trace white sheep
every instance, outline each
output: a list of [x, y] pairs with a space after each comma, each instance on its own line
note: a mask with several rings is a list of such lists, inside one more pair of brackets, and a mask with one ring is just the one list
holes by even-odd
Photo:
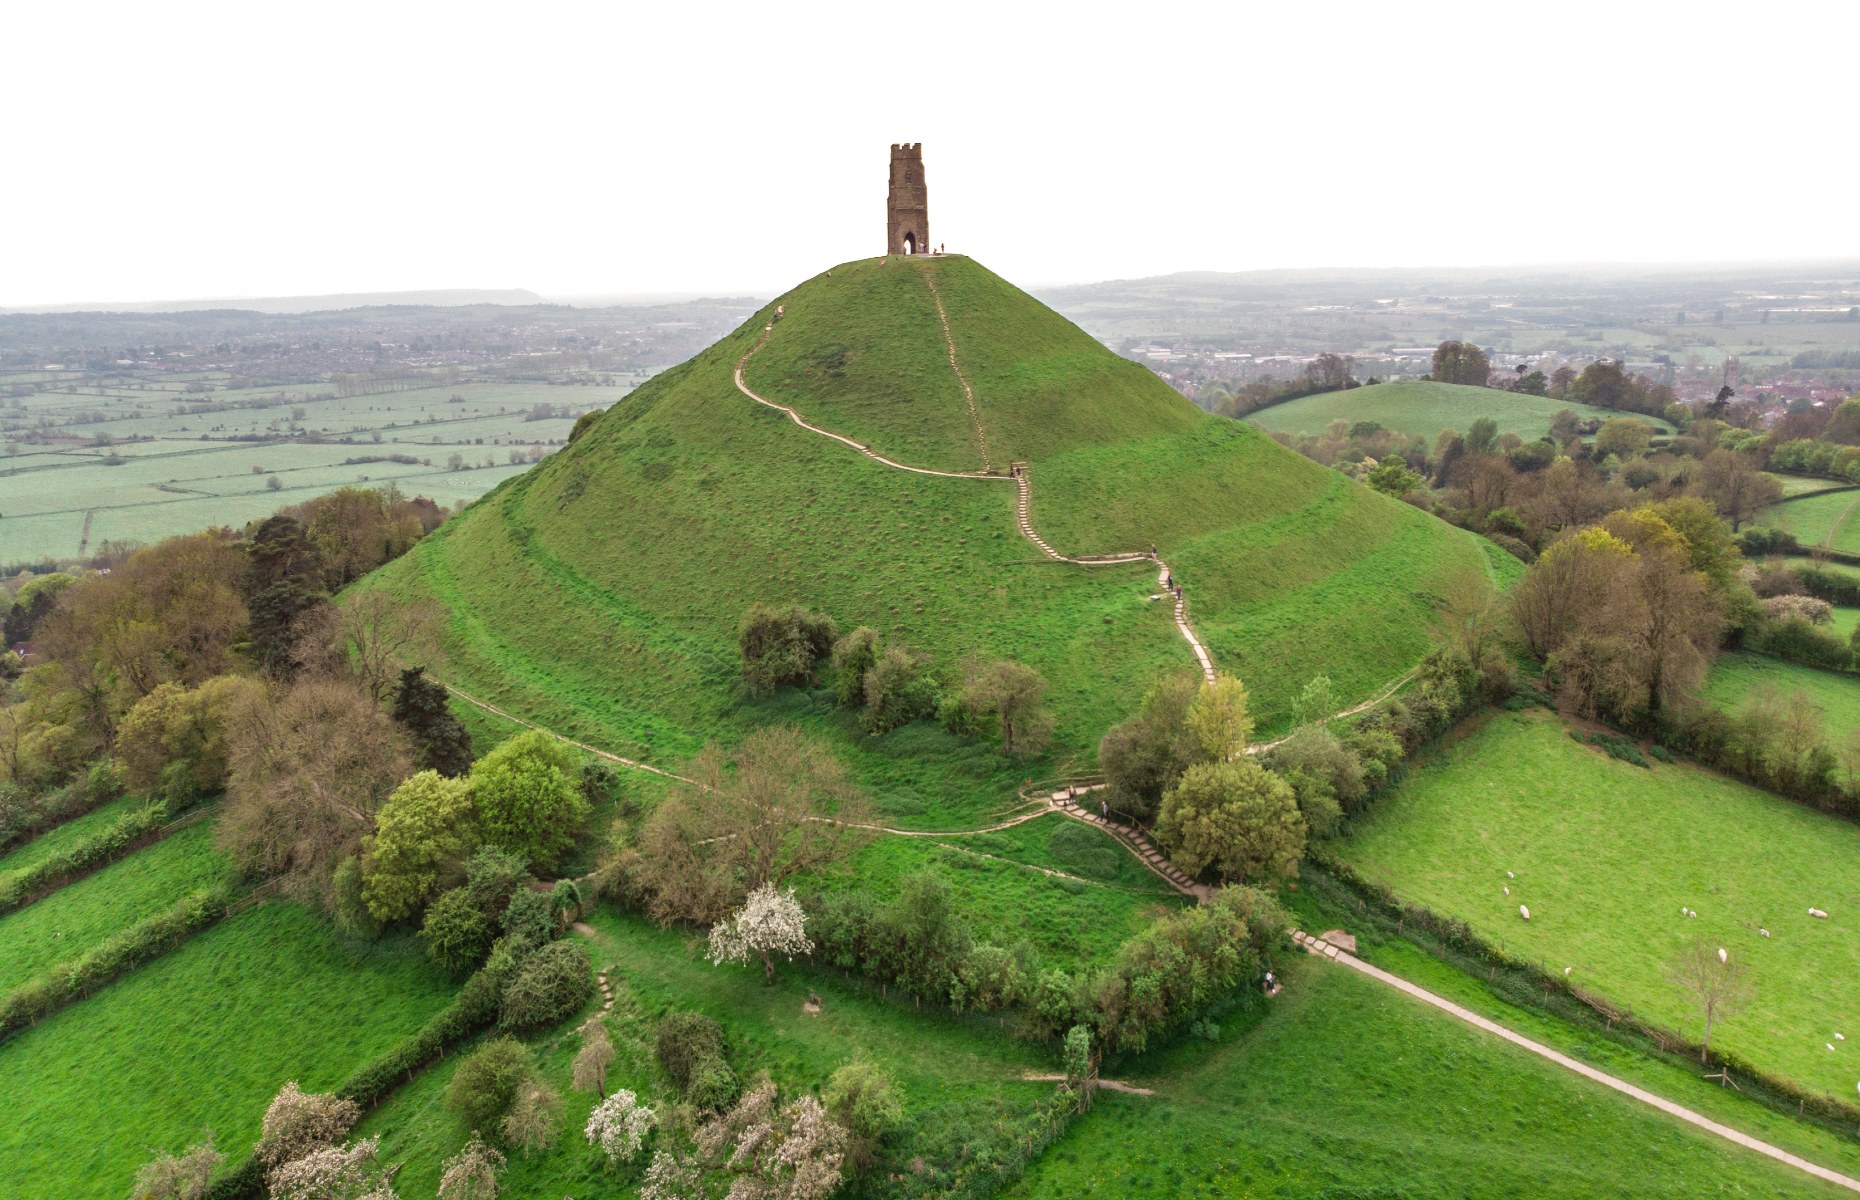
[[1844, 1041], [1844, 1035], [1838, 1032], [1835, 1032], [1834, 1036], [1837, 1041]]
[[1827, 919], [1828, 915], [1825, 911], [1812, 907], [1808, 909], [1808, 915], [1815, 918], [1822, 919]]
[[1826, 1043], [1826, 1047], [1831, 1053], [1834, 1049], [1834, 1046], [1830, 1043]]
[[1506, 873], [1509, 879], [1515, 879], [1515, 874], [1508, 869]]
[[1527, 921], [1531, 919], [1531, 913], [1527, 906], [1521, 904], [1519, 907], [1521, 918]]
[[1565, 966], [1563, 974], [1567, 977], [1572, 973], [1573, 967], [1569, 967]]
[[1728, 955], [1726, 949], [1721, 947], [1717, 952], [1720, 963], [1728, 963]]
[[1760, 928], [1759, 932], [1762, 937], [1767, 938], [1771, 936], [1770, 932], [1765, 928]]
[[1503, 888], [1504, 893], [1507, 897], [1511, 895], [1511, 890], [1507, 884]]

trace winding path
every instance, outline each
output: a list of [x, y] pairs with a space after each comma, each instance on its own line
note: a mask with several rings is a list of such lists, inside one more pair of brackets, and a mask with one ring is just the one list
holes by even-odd
[[1439, 995], [1374, 966], [1323, 940], [1295, 930], [1292, 937], [1312, 955], [1322, 956], [1427, 1003], [1468, 1024], [1499, 1037], [1564, 1068], [1733, 1143], [1752, 1150], [1851, 1191], [1860, 1192], [1860, 1181], [1819, 1165], [1772, 1144], [1753, 1137], [1624, 1080], [1594, 1068], [1471, 1011]]

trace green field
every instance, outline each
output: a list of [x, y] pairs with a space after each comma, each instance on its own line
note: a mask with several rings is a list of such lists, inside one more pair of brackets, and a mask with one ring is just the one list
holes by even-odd
[[[1727, 711], [1735, 711], [1744, 698], [1755, 686], [1768, 685], [1781, 693], [1804, 690], [1826, 715], [1828, 732], [1837, 739], [1849, 731], [1860, 727], [1860, 676], [1843, 675], [1751, 653], [1727, 653], [1718, 657], [1704, 687], [1703, 697]], [[1836, 610], [1851, 615], [1856, 610]]]
[[[724, 1023], [735, 1070], [745, 1080], [764, 1070], [790, 1092], [811, 1090], [854, 1055], [863, 1055], [890, 1072], [908, 1104], [909, 1140], [892, 1154], [897, 1171], [920, 1153], [933, 1173], [962, 1155], [980, 1155], [997, 1136], [996, 1121], [1012, 1117], [1052, 1091], [1052, 1085], [1018, 1082], [1022, 1073], [1052, 1070], [1052, 1048], [1015, 1040], [990, 1020], [958, 1017], [883, 999], [873, 991], [827, 971], [784, 966], [773, 987], [764, 986], [759, 971], [711, 966], [683, 932], [655, 930], [643, 922], [605, 909], [589, 918], [597, 934], [584, 940], [599, 967], [611, 965], [618, 998], [610, 1024], [617, 1053], [607, 1086], [631, 1088], [661, 1110], [669, 1097], [650, 1059], [651, 1027], [667, 1008], [697, 1009]], [[538, 1157], [511, 1156], [504, 1195], [544, 1197], [617, 1194], [632, 1179], [601, 1174], [598, 1156], [580, 1135], [593, 1095], [567, 1091], [568, 1069], [576, 1047], [572, 1024], [532, 1040], [540, 1061], [567, 1099], [559, 1148]], [[431, 1200], [441, 1160], [464, 1144], [465, 1135], [442, 1107], [443, 1092], [458, 1054], [399, 1092], [361, 1125], [360, 1135], [381, 1134], [383, 1157], [408, 1161], [396, 1184], [405, 1200]], [[822, 997], [821, 1013], [802, 1011], [811, 992]]]
[[1092, 1109], [1005, 1195], [1019, 1197], [1271, 1196], [1276, 1197], [1561, 1197], [1832, 1196], [1838, 1189], [1682, 1124], [1450, 1018], [1386, 986], [1330, 964], [1303, 961], [1285, 965], [1286, 987], [1257, 1026], [1238, 1021], [1216, 1046], [1194, 1039], [1115, 1072], [1118, 1078], [1156, 1089], [1154, 1098], [1100, 1092]]
[[[1554, 716], [1532, 712], [1495, 715], [1444, 750], [1383, 800], [1339, 849], [1367, 875], [1404, 898], [1466, 921], [1481, 935], [1553, 972], [1572, 967], [1572, 982], [1627, 1006], [1643, 1018], [1697, 1036], [1698, 1022], [1687, 999], [1668, 979], [1667, 965], [1691, 939], [1704, 938], [1746, 961], [1757, 993], [1751, 1005], [1715, 1030], [1714, 1043], [1769, 1071], [1846, 1100], [1860, 1071], [1859, 1044], [1834, 1038], [1860, 1003], [1860, 943], [1848, 930], [1860, 892], [1860, 831], [1850, 824], [1687, 765], [1632, 766], [1572, 741]], [[1811, 905], [1830, 911], [1830, 921], [1808, 917]], [[1519, 903], [1530, 906], [1531, 921], [1520, 920]]]
[[296, 1078], [306, 1090], [326, 1090], [413, 1030], [448, 1002], [453, 989], [433, 971], [411, 938], [352, 948], [337, 941], [322, 918], [294, 905], [267, 903], [211, 928], [100, 992], [0, 1045], [0, 1094], [7, 1098], [7, 1120], [0, 1124], [0, 1158], [13, 1198], [113, 1200], [128, 1193], [136, 1169], [156, 1151], [178, 1151], [208, 1127], [234, 1160], [242, 1158], [256, 1138], [265, 1107], [282, 1083]]
[[1654, 426], [1663, 436], [1673, 433], [1671, 426], [1656, 418], [1598, 408], [1570, 401], [1463, 385], [1423, 381], [1394, 381], [1338, 392], [1303, 397], [1256, 411], [1244, 419], [1270, 432], [1312, 436], [1325, 432], [1332, 421], [1374, 421], [1395, 432], [1432, 438], [1445, 428], [1465, 432], [1472, 422], [1483, 417], [1495, 420], [1501, 433], [1512, 432], [1529, 441], [1546, 436], [1556, 413], [1568, 408], [1583, 419], [1607, 420], [1628, 415]]
[[[21, 443], [0, 464], [0, 565], [40, 557], [74, 557], [108, 539], [150, 540], [218, 525], [236, 526], [345, 485], [395, 483], [404, 491], [450, 506], [469, 501], [525, 468], [508, 462], [512, 451], [553, 450], [564, 443], [577, 413], [615, 403], [638, 379], [608, 387], [466, 382], [446, 386], [339, 397], [327, 386], [230, 390], [221, 376], [205, 377], [213, 392], [185, 394], [180, 381], [156, 375], [29, 395], [23, 415], [50, 423], [42, 432], [59, 440]], [[183, 405], [226, 406], [209, 413], [184, 413]], [[557, 415], [531, 420], [540, 404]], [[112, 446], [89, 444], [102, 436], [116, 440]], [[464, 460], [458, 470], [448, 466], [453, 453]], [[389, 455], [409, 456], [413, 462], [387, 462]]]
[[56, 825], [35, 838], [19, 844], [0, 857], [0, 881], [15, 872], [32, 866], [107, 827], [146, 802], [138, 797], [124, 797], [92, 811]]
[[1766, 476], [1776, 480], [1782, 487], [1784, 497], [1794, 497], [1827, 491], [1848, 486], [1843, 482], [1824, 478], [1772, 472], [1765, 472]]
[[76, 958], [122, 929], [162, 912], [184, 896], [219, 881], [226, 875], [226, 861], [213, 847], [214, 824], [204, 819], [65, 887], [23, 909], [0, 918], [0, 993], [16, 987], [50, 966]]
[[1795, 535], [1803, 546], [1826, 546], [1836, 550], [1860, 553], [1860, 521], [1855, 518], [1860, 512], [1860, 490], [1849, 489], [1841, 491], [1815, 493], [1783, 501], [1764, 510], [1752, 521], [1754, 525], [1780, 529]]

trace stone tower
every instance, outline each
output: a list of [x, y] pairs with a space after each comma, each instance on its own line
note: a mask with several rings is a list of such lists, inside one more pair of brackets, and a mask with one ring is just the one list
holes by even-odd
[[932, 246], [928, 231], [927, 198], [920, 143], [891, 145], [890, 177], [887, 216], [886, 254], [915, 254], [928, 252]]

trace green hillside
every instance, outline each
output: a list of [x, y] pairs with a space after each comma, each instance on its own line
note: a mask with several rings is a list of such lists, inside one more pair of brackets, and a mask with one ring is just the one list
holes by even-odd
[[1500, 433], [1511, 432], [1531, 441], [1548, 434], [1554, 414], [1567, 408], [1585, 419], [1605, 420], [1630, 415], [1654, 425], [1663, 434], [1671, 434], [1671, 426], [1654, 418], [1616, 412], [1569, 401], [1493, 389], [1427, 381], [1393, 381], [1345, 391], [1308, 396], [1259, 410], [1245, 419], [1271, 432], [1307, 435], [1323, 433], [1333, 420], [1376, 421], [1392, 431], [1431, 438], [1446, 427], [1464, 432], [1473, 421], [1486, 416], [1497, 422]]
[[955, 257], [849, 263], [799, 286], [706, 352], [652, 380], [594, 422], [573, 446], [489, 495], [370, 583], [438, 601], [449, 615], [449, 679], [511, 711], [625, 754], [674, 765], [704, 744], [774, 720], [793, 720], [831, 736], [892, 817], [944, 829], [952, 811], [1001, 802], [1036, 764], [1006, 760], [921, 725], [869, 740], [824, 701], [790, 692], [752, 701], [738, 683], [735, 628], [752, 601], [809, 603], [848, 628], [865, 623], [929, 656], [947, 673], [968, 653], [1018, 658], [1045, 674], [1058, 729], [1054, 759], [1079, 765], [1155, 676], [1195, 665], [1146, 562], [1086, 567], [1052, 561], [1016, 531], [1012, 480], [929, 476], [885, 466], [744, 396], [732, 379], [739, 361], [750, 389], [909, 466], [979, 472], [979, 438], [937, 316], [935, 282], [996, 472], [1030, 461], [1035, 526], [1063, 554], [1147, 550], [1153, 541], [1186, 583], [1193, 622], [1220, 666], [1247, 679], [1265, 732], [1284, 722], [1292, 695], [1316, 672], [1331, 674], [1341, 700], [1366, 699], [1428, 651], [1434, 601], [1454, 579], [1490, 569], [1476, 539], [1300, 458], [1240, 424], [1204, 415], [1145, 370], [1118, 359], [1062, 318], [971, 261]]

